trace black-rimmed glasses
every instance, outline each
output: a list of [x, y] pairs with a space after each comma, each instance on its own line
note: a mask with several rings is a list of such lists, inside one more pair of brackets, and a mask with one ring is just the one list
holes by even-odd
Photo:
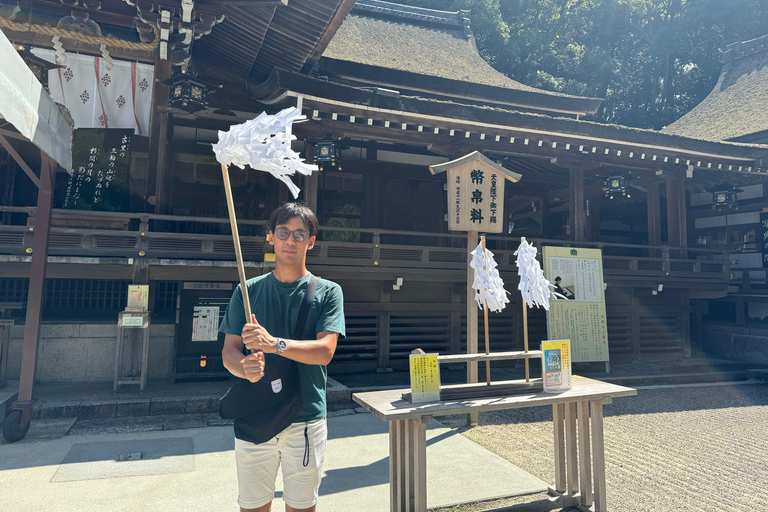
[[283, 241], [288, 239], [291, 234], [296, 242], [302, 242], [306, 240], [308, 236], [307, 230], [299, 229], [292, 231], [284, 227], [280, 227], [275, 230], [275, 234], [277, 238]]

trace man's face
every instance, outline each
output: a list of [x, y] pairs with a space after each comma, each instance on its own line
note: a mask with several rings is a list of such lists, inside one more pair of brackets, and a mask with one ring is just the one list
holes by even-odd
[[[309, 230], [302, 220], [298, 217], [292, 217], [284, 224], [278, 224], [275, 228], [275, 232], [270, 232], [269, 242], [274, 248], [276, 260], [282, 264], [293, 265], [305, 263], [307, 251], [313, 249], [316, 237], [315, 236], [309, 237]], [[301, 242], [296, 241], [296, 237], [300, 237], [299, 229], [305, 233], [305, 239]], [[281, 240], [278, 234], [283, 234], [286, 230], [291, 232], [285, 240]]]

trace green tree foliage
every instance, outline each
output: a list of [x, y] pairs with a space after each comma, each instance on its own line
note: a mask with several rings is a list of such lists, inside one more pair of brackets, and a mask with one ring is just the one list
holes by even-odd
[[401, 3], [448, 11], [469, 10], [473, 32], [482, 55], [500, 71], [514, 79], [535, 87], [575, 95], [605, 98], [597, 120], [631, 126], [659, 129], [679, 118], [705, 98], [716, 82], [722, 66], [721, 57], [728, 44], [768, 34], [768, 2], [764, 0], [394, 0]]

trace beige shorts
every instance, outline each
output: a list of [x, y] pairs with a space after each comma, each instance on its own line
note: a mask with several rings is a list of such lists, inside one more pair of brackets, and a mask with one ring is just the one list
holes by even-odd
[[282, 467], [283, 477], [283, 499], [291, 508], [298, 509], [309, 508], [317, 503], [319, 486], [321, 481], [327, 435], [327, 424], [325, 418], [304, 423], [294, 423], [274, 438], [264, 443], [258, 444], [235, 439], [235, 452], [239, 493], [238, 502], [240, 506], [247, 509], [261, 507], [273, 500], [278, 467]]

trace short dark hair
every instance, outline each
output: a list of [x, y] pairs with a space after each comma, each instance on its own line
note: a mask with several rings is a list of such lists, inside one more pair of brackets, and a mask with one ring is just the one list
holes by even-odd
[[561, 280], [561, 278], [562, 277], [559, 276], [555, 277], [555, 282]]
[[268, 226], [270, 231], [274, 233], [277, 225], [286, 224], [292, 217], [298, 217], [305, 225], [309, 231], [309, 237], [316, 236], [319, 228], [319, 224], [316, 215], [305, 203], [295, 202], [288, 202], [273, 211], [270, 217]]

